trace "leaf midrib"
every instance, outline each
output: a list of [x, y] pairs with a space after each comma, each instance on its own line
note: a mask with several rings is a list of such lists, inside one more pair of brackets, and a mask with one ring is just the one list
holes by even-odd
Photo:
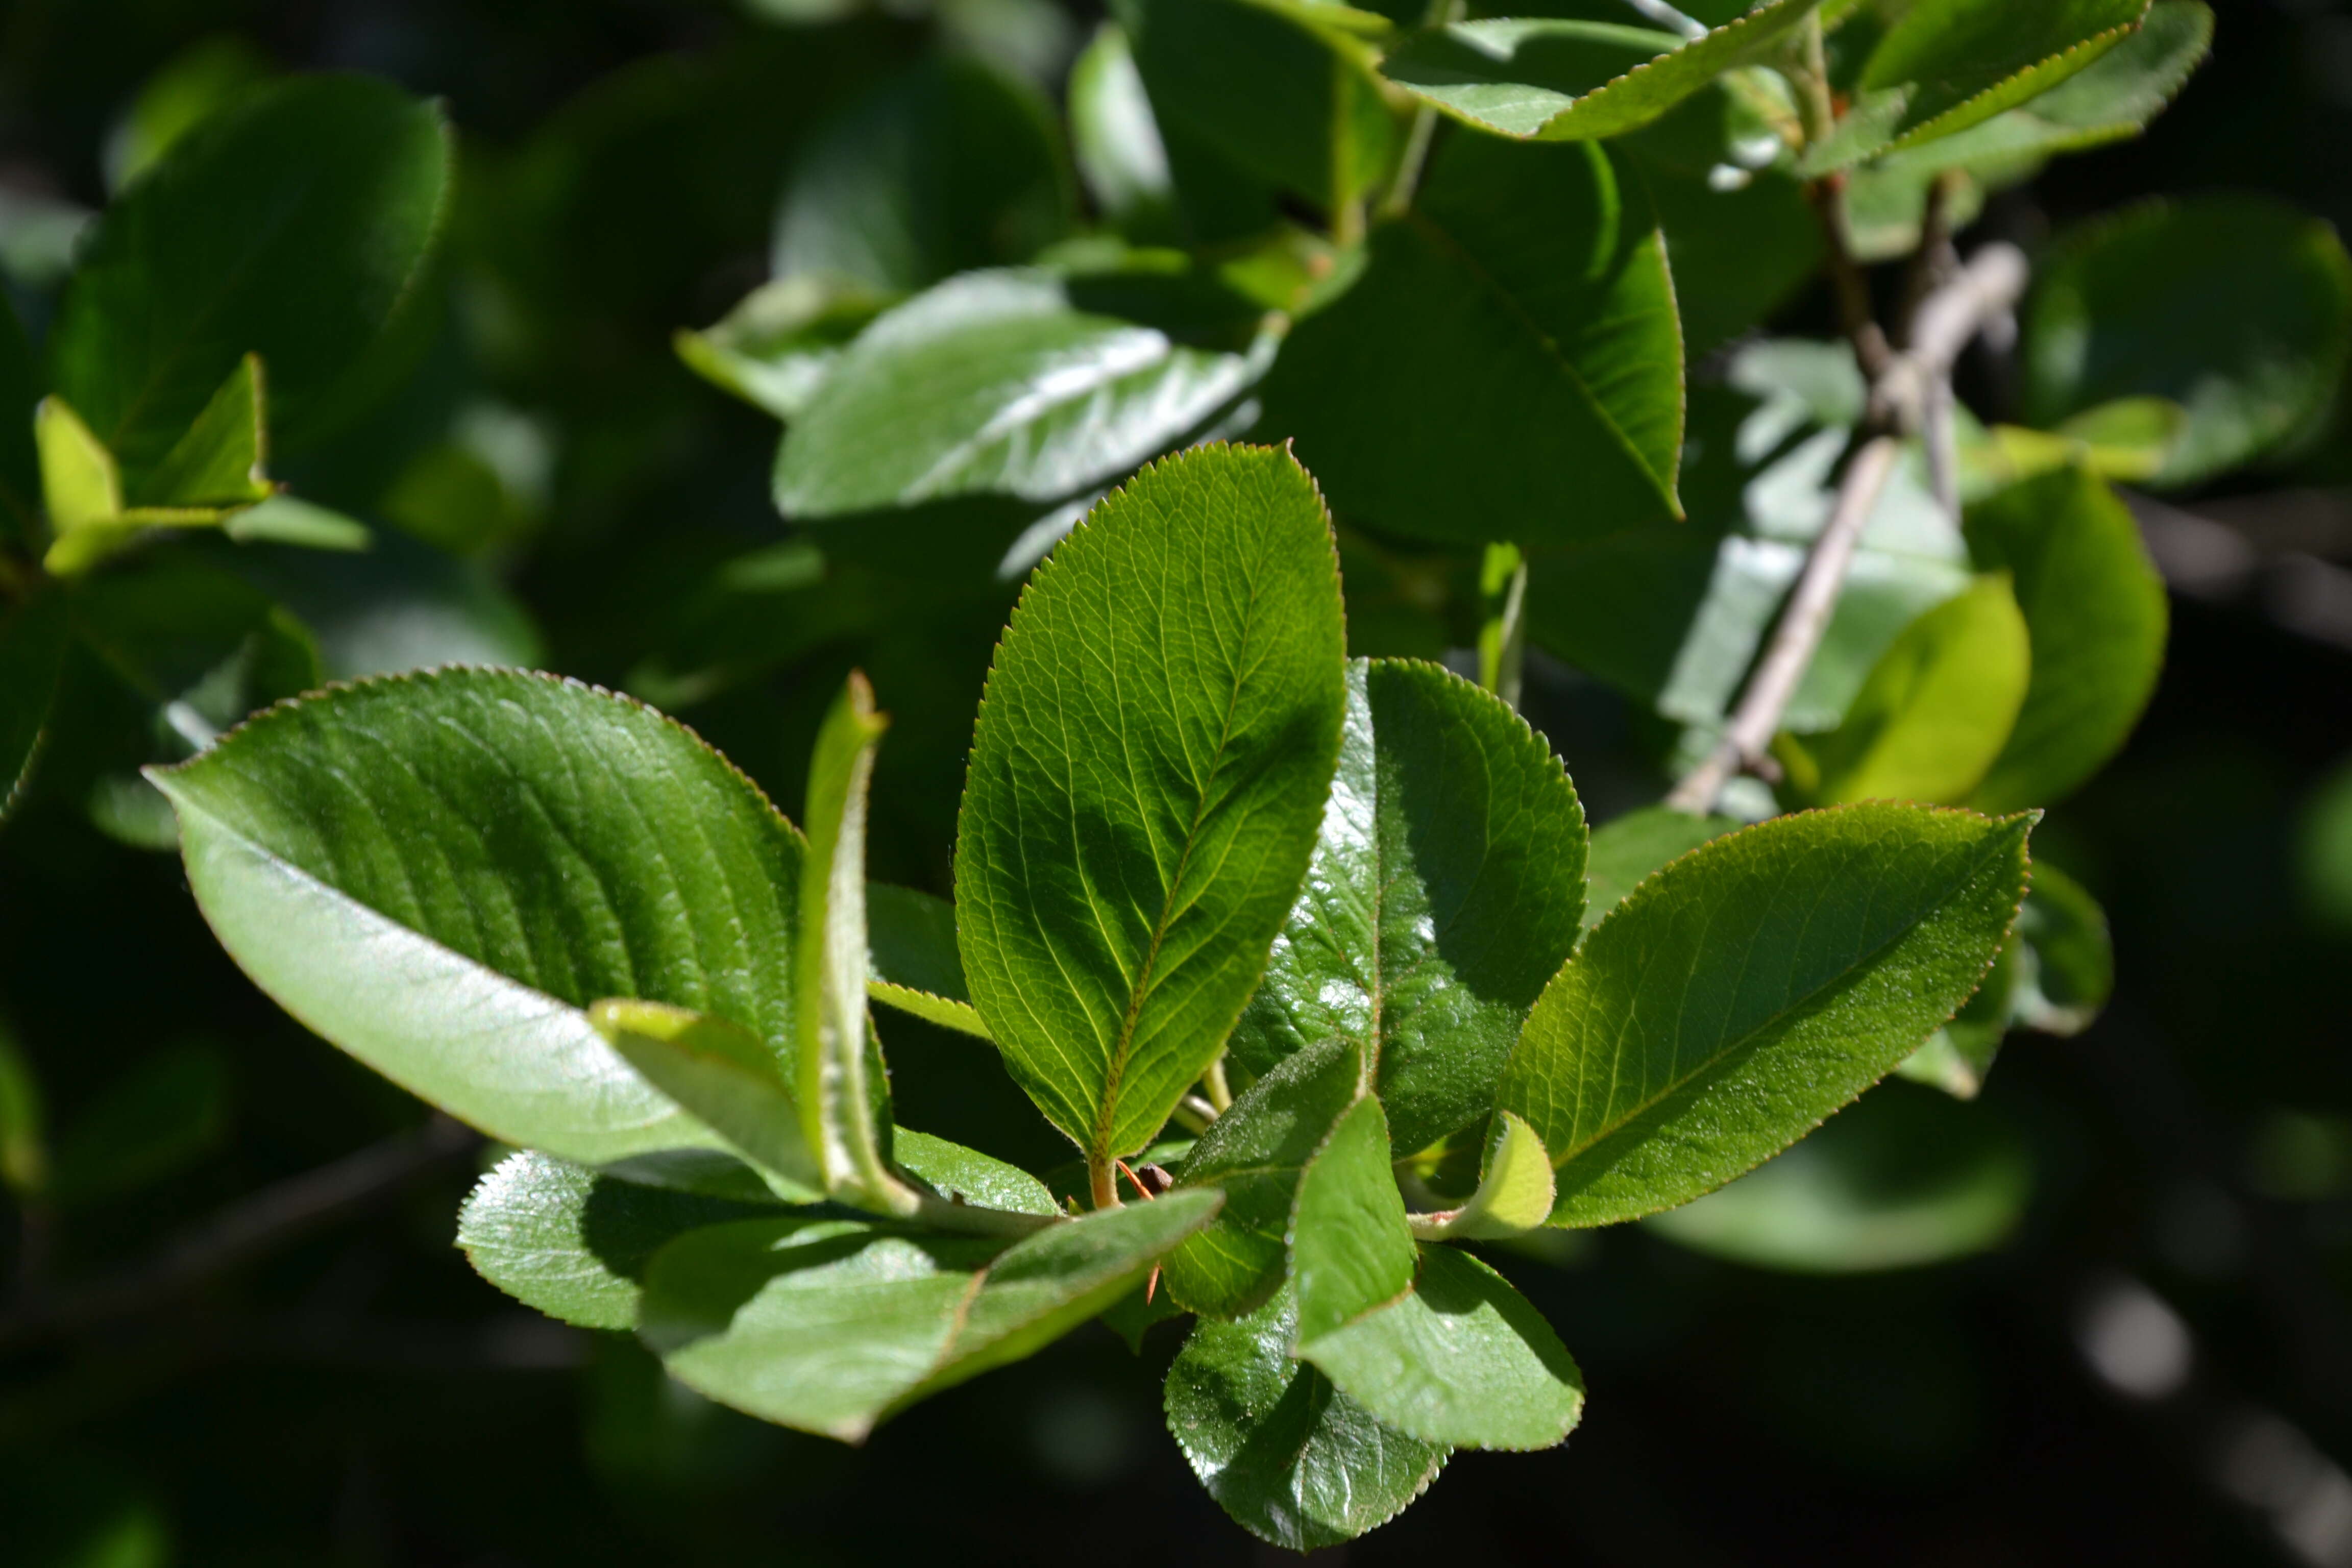
[[[1815, 1002], [1845, 983], [1858, 970], [1874, 961], [1952, 903], [1958, 894], [2000, 851], [2006, 840], [1998, 837], [1967, 866], [1920, 917], [1845, 965], [1838, 973], [1794, 999], [1703, 1061], [1553, 1160], [1556, 1173], [1644, 1116], [1705, 1074], [1751, 1046], [1761, 1035], [1790, 1017], [1810, 1010]], [[1624, 1055], [1620, 1049], [1612, 1062], [1612, 1071]]]

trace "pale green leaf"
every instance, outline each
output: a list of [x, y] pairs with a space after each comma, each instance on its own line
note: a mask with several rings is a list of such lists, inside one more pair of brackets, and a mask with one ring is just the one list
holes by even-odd
[[1415, 1230], [1426, 1239], [1498, 1239], [1522, 1234], [1546, 1224], [1556, 1204], [1556, 1184], [1550, 1161], [1540, 1139], [1522, 1119], [1507, 1110], [1496, 1113], [1478, 1185], [1470, 1200], [1452, 1215], [1432, 1217], [1439, 1222]]
[[1580, 1418], [1584, 1393], [1580, 1370], [1542, 1316], [1488, 1266], [1449, 1246], [1423, 1247], [1413, 1289], [1399, 1300], [1299, 1345], [1297, 1353], [1328, 1375], [1335, 1386], [1387, 1425], [1429, 1443], [1522, 1451], [1556, 1446]]
[[257, 718], [194, 762], [154, 777], [178, 811], [191, 888], [223, 945], [258, 984], [308, 1026], [414, 1092], [500, 1139], [593, 1166], [669, 1148], [713, 1145], [714, 1136], [642, 1079], [594, 1029], [582, 1009], [601, 997], [637, 997], [710, 1015], [750, 1029], [782, 1060], [795, 1035], [790, 984], [802, 841], [752, 785], [692, 733], [637, 704], [553, 678], [503, 671], [450, 669], [337, 689]]
[[892, 1156], [897, 1165], [949, 1201], [965, 1203], [1017, 1214], [1059, 1215], [1063, 1211], [1043, 1182], [1018, 1167], [947, 1140], [901, 1126], [892, 1130]]
[[593, 1004], [586, 1012], [591, 1026], [656, 1089], [705, 1124], [764, 1173], [780, 1196], [790, 1202], [822, 1202], [827, 1188], [790, 1088], [773, 1054], [755, 1035], [739, 1026], [658, 1003], [609, 999]]
[[1209, 1494], [1246, 1531], [1276, 1546], [1302, 1552], [1349, 1541], [1391, 1520], [1421, 1495], [1442, 1469], [1450, 1450], [1444, 1445], [1421, 1442], [1381, 1424], [1314, 1367], [1292, 1358], [1297, 1310], [1294, 1293], [1286, 1290], [1251, 1317], [1235, 1321], [1203, 1321], [1195, 1327], [1170, 1370], [1164, 1389], [1168, 1426]]
[[1641, 188], [1598, 146], [1522, 146], [1483, 137], [1454, 137], [1437, 149], [1412, 209], [1375, 229], [1362, 275], [1334, 302], [1297, 323], [1265, 384], [1261, 432], [1296, 440], [1301, 455], [1342, 515], [1402, 534], [1470, 546], [1501, 539], [1528, 546], [1556, 544], [1680, 517], [1676, 486], [1683, 426], [1683, 356], [1679, 321], [1662, 239]]
[[1395, 1300], [1412, 1288], [1417, 1262], [1414, 1243], [1391, 1162], [1389, 1131], [1378, 1098], [1367, 1095], [1341, 1116], [1299, 1177], [1288, 1232], [1289, 1267], [1298, 1303], [1297, 1340], [1302, 1346]]
[[800, 416], [849, 343], [894, 298], [868, 285], [828, 274], [797, 273], [769, 282], [744, 298], [719, 322], [700, 331], [680, 330], [673, 341], [681, 361], [710, 383], [787, 421]]
[[1339, 1037], [1355, 1043], [1372, 1069], [1402, 1155], [1482, 1118], [1491, 1107], [1494, 1081], [1530, 1005], [1577, 942], [1585, 857], [1582, 813], [1572, 786], [1547, 743], [1498, 699], [1438, 667], [1395, 659], [1351, 663], [1339, 762], [1309, 871], [1232, 1044], [1236, 1059], [1258, 1074], [1311, 1043]]
[[1313, 850], [1346, 708], [1341, 612], [1330, 526], [1311, 481], [1286, 452], [1214, 446], [1162, 461], [1103, 502], [1033, 577], [1000, 647], [979, 717], [960, 823], [955, 873], [958, 937], [972, 999], [1017, 1081], [1095, 1164], [1145, 1145], [1217, 1053], [1256, 984]]
[[1175, 195], [1168, 155], [1125, 30], [1108, 20], [1097, 27], [1091, 41], [1072, 65], [1067, 95], [1072, 152], [1078, 174], [1097, 207], [1124, 232], [1137, 237], [1171, 229]]
[[260, 356], [247, 353], [178, 439], [135, 489], [131, 498], [143, 506], [226, 506], [248, 504], [269, 496], [275, 488], [267, 475], [268, 442], [266, 383]]
[[1673, 1206], [1722, 1184], [1779, 1152], [1896, 1066], [1973, 994], [2005, 940], [2024, 894], [2027, 816], [1994, 820], [1966, 812], [1868, 804], [1782, 817], [1716, 841], [1675, 862], [1642, 886], [1591, 933], [1538, 1004], [1507, 1067], [1497, 1102], [1523, 1116], [1542, 1138], [1559, 1174], [1556, 1225], [1602, 1225]]
[[1410, 34], [1382, 61], [1382, 74], [1441, 110], [1484, 132], [1523, 139], [1599, 139], [1623, 134], [1655, 120], [1728, 70], [1768, 58], [1816, 7], [1820, 0], [1772, 0], [1696, 39], [1622, 24], [1541, 17], [1458, 22]]

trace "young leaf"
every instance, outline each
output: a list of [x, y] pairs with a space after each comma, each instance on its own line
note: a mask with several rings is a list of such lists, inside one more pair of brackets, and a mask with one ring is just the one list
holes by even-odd
[[127, 542], [136, 530], [122, 521], [123, 505], [120, 476], [114, 459], [68, 404], [52, 395], [39, 402], [34, 420], [43, 502], [53, 538], [42, 563], [52, 575], [66, 576], [84, 572]]
[[1324, 1145], [1337, 1121], [1361, 1095], [1364, 1076], [1360, 1058], [1353, 1045], [1334, 1037], [1286, 1058], [1244, 1093], [1205, 1131], [1184, 1161], [1180, 1187], [1221, 1187], [1226, 1197], [1224, 1209], [1212, 1226], [1171, 1256], [1165, 1269], [1165, 1286], [1181, 1304], [1205, 1315], [1233, 1317], [1255, 1310], [1280, 1286], [1300, 1174]]
[[264, 372], [259, 356], [247, 353], [133, 495], [142, 506], [236, 506], [267, 499], [276, 489], [266, 475], [268, 443]]
[[2302, 430], [2325, 407], [2352, 353], [2352, 263], [2330, 226], [2271, 198], [2242, 194], [2146, 203], [2098, 220], [2069, 238], [2040, 273], [2025, 313], [2022, 342], [2023, 405], [2028, 421], [2046, 428], [2084, 410], [2127, 396], [2165, 396], [2188, 410], [2188, 422], [2154, 483], [2168, 488], [2196, 483], [2252, 458]]
[[652, 1256], [667, 1242], [690, 1231], [773, 1213], [761, 1205], [666, 1190], [616, 1179], [527, 1150], [509, 1155], [478, 1183], [459, 1212], [457, 1241], [478, 1273], [499, 1289], [541, 1312], [583, 1328], [626, 1331], [636, 1328], [643, 1278]]
[[1587, 862], [1587, 885], [1582, 921], [1585, 931], [1600, 925], [1642, 881], [1664, 865], [1743, 826], [1735, 818], [1694, 816], [1664, 806], [1643, 807], [1616, 818], [1591, 832]]
[[52, 589], [0, 612], [0, 823], [5, 823], [26, 793], [49, 719], [70, 629], [63, 594]]
[[2010, 573], [2031, 640], [2031, 679], [2010, 737], [1968, 800], [1979, 809], [1998, 812], [2055, 804], [2084, 782], [2122, 746], [2152, 694], [2162, 666], [2168, 620], [2167, 595], [2129, 510], [2102, 480], [2072, 466], [2005, 489], [1969, 508], [1966, 534], [1981, 568]]
[[1540, 1139], [1521, 1118], [1506, 1110], [1496, 1113], [1478, 1185], [1470, 1201], [1450, 1215], [1432, 1216], [1437, 1223], [1418, 1222], [1414, 1233], [1424, 1239], [1499, 1239], [1525, 1233], [1546, 1224], [1554, 1207], [1557, 1194], [1552, 1164]]
[[1252, 1316], [1236, 1321], [1202, 1321], [1194, 1328], [1167, 1374], [1164, 1403], [1169, 1428], [1208, 1492], [1237, 1523], [1275, 1546], [1303, 1552], [1350, 1541], [1389, 1521], [1421, 1495], [1442, 1469], [1450, 1451], [1444, 1445], [1422, 1442], [1383, 1425], [1312, 1366], [1292, 1358], [1297, 1311], [1295, 1294], [1286, 1290]]
[[1483, 1116], [1491, 1107], [1494, 1080], [1530, 1006], [1577, 942], [1585, 858], [1582, 810], [1559, 760], [1520, 717], [1489, 693], [1435, 666], [1382, 659], [1351, 663], [1339, 762], [1308, 874], [1233, 1040], [1234, 1058], [1257, 1074], [1311, 1043], [1339, 1037], [1355, 1043], [1373, 1070], [1399, 1153], [1410, 1153]]
[[673, 344], [682, 361], [708, 381], [787, 421], [800, 417], [849, 343], [893, 298], [866, 285], [826, 274], [795, 273], [766, 284], [740, 300], [723, 320], [702, 331], [679, 331]]
[[868, 994], [872, 998], [940, 1026], [986, 1039], [987, 1030], [971, 1005], [957, 945], [954, 910], [948, 901], [909, 889], [871, 882], [866, 888]]
[[979, 716], [960, 821], [955, 872], [958, 937], [972, 998], [1015, 1079], [1100, 1173], [1113, 1156], [1144, 1146], [1219, 1051], [1257, 980], [1308, 862], [1333, 770], [1345, 704], [1341, 607], [1329, 524], [1310, 479], [1284, 451], [1215, 446], [1163, 461], [1105, 500], [1034, 576], [1002, 642]]
[[1905, 629], [1872, 670], [1838, 728], [1796, 747], [1812, 778], [1801, 782], [1806, 796], [1827, 805], [1881, 798], [1956, 805], [1969, 798], [2011, 739], [2026, 698], [2032, 661], [2027, 626], [2005, 573], [1982, 575], [1970, 589], [1930, 611]]
[[2059, 85], [2092, 65], [2134, 33], [2148, 11], [2150, 0], [1918, 0], [1895, 19], [1865, 61], [1856, 85], [1857, 100], [1836, 133], [1807, 151], [1799, 170], [1810, 178], [1838, 170], [1881, 152], [1901, 150], [1967, 130]]
[[1991, 1250], [2013, 1231], [2032, 1194], [2032, 1168], [2023, 1147], [1984, 1110], [1904, 1085], [1889, 1085], [1865, 1096], [1814, 1135], [1721, 1191], [1644, 1222], [1650, 1228], [1692, 1249], [1750, 1266], [1798, 1273], [1844, 1274], [1922, 1267]]
[[986, 492], [1053, 501], [1113, 478], [1171, 446], [1242, 392], [1258, 373], [1250, 356], [1183, 347], [1155, 328], [1076, 309], [1062, 281], [1042, 271], [1005, 270], [961, 275], [883, 315], [849, 348], [785, 437], [775, 469], [774, 500], [788, 516], [814, 519]]
[[775, 1055], [752, 1033], [730, 1023], [657, 1003], [609, 999], [593, 1004], [586, 1012], [591, 1026], [656, 1089], [701, 1121], [766, 1174], [780, 1196], [790, 1202], [822, 1202], [828, 1187]]
[[1412, 210], [1376, 229], [1362, 276], [1337, 300], [1295, 327], [1265, 386], [1261, 431], [1291, 437], [1342, 514], [1403, 534], [1459, 544], [1555, 544], [1681, 516], [1675, 488], [1683, 426], [1683, 357], [1678, 318], [1662, 241], [1642, 193], [1598, 146], [1518, 146], [1485, 138], [1455, 137], [1437, 151]]
[[1730, 69], [1765, 58], [1815, 9], [1821, 0], [1774, 0], [1693, 40], [1650, 29], [1612, 23], [1538, 17], [1458, 22], [1411, 34], [1382, 61], [1383, 75], [1468, 126], [1497, 135], [1549, 141], [1598, 139], [1620, 135], [1654, 121]]
[[795, 1036], [791, 977], [801, 838], [746, 779], [689, 731], [639, 705], [577, 684], [512, 671], [449, 669], [344, 687], [270, 710], [184, 766], [152, 775], [177, 809], [191, 888], [222, 944], [261, 987], [308, 1026], [410, 1090], [500, 1139], [590, 1165], [716, 1139], [640, 1078], [593, 1027], [583, 1009], [599, 997], [641, 997], [742, 1025], [782, 1058]]
[[269, 364], [272, 427], [289, 447], [313, 437], [346, 414], [383, 374], [372, 354], [411, 313], [441, 223], [451, 175], [447, 131], [436, 109], [374, 79], [333, 75], [298, 78], [265, 91], [194, 132], [106, 211], [89, 237], [61, 304], [50, 344], [53, 382], [121, 462], [128, 490], [135, 496], [247, 353], [258, 353]]
[[1164, 1252], [1215, 1213], [1216, 1194], [1192, 1193], [1094, 1215], [1045, 1230], [1006, 1249], [992, 1240], [908, 1234], [873, 1224], [799, 1215], [707, 1228], [681, 1237], [656, 1254], [646, 1276], [640, 1332], [680, 1381], [722, 1404], [782, 1425], [857, 1442], [884, 1416], [919, 1397], [1040, 1348], [1116, 1300]]
[[2027, 816], [1994, 820], [1966, 812], [1871, 804], [1785, 816], [1713, 842], [1661, 870], [1593, 931], [1536, 1005], [1506, 1071], [1497, 1103], [1523, 1116], [1543, 1139], [1559, 1173], [1554, 1225], [1600, 1226], [1671, 1206], [1713, 1189], [1784, 1148], [1891, 1069], [1961, 1006], [1994, 961], [2024, 896]]
[[819, 130], [791, 172], [772, 244], [772, 271], [779, 279], [804, 274], [835, 277], [885, 295], [919, 290], [961, 270], [1023, 261], [1064, 235], [1070, 222], [1071, 194], [1051, 111], [1034, 89], [970, 56], [949, 54], [929, 58], [890, 80]]
[[1288, 1232], [1290, 1268], [1298, 1304], [1297, 1337], [1302, 1346], [1364, 1314], [1396, 1300], [1412, 1288], [1417, 1262], [1414, 1244], [1391, 1162], [1389, 1131], [1378, 1098], [1367, 1095], [1342, 1115], [1300, 1176]]
[[865, 847], [867, 800], [875, 752], [888, 721], [873, 706], [872, 689], [861, 673], [853, 671], [820, 728], [809, 771], [806, 810], [807, 851], [803, 860], [793, 981], [797, 1027], [793, 1087], [806, 1147], [814, 1158], [822, 1190], [887, 1212], [902, 1212], [902, 1190], [884, 1163], [866, 1072], [871, 1030], [867, 1009]]
[[2060, 1037], [2075, 1035], [2089, 1026], [2107, 1001], [2114, 986], [2114, 956], [2105, 913], [2085, 888], [2045, 860], [2035, 865], [2032, 888], [2019, 920], [2020, 977], [2011, 1014], [2021, 1026]]
[[1453, 1247], [1422, 1247], [1419, 1275], [1410, 1293], [1299, 1346], [1297, 1353], [1320, 1369], [1339, 1389], [1386, 1425], [1427, 1442], [1460, 1447], [1523, 1450], [1553, 1447], [1563, 1440], [1580, 1416], [1584, 1394], [1580, 1370], [1541, 1315], [1489, 1267]]

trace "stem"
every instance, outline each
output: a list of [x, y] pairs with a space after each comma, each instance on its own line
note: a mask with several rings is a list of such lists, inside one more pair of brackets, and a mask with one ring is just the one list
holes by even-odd
[[1231, 1109], [1234, 1100], [1227, 1082], [1223, 1056], [1222, 1051], [1205, 1071], [1202, 1080], [1207, 1100], [1213, 1112], [1220, 1115]]
[[1117, 1192], [1116, 1163], [1108, 1156], [1098, 1158], [1090, 1154], [1087, 1162], [1091, 1203], [1096, 1211], [1123, 1206]]
[[[1384, 219], [1402, 216], [1411, 208], [1437, 127], [1437, 111], [1425, 102], [1416, 109], [1395, 174], [1378, 210]], [[1427, 27], [1443, 26], [1460, 18], [1466, 0], [1432, 0], [1424, 13], [1423, 25]]]
[[1515, 709], [1518, 707], [1523, 687], [1525, 628], [1524, 613], [1528, 568], [1523, 552], [1514, 543], [1496, 542], [1486, 545], [1481, 575], [1481, 588], [1486, 613], [1479, 635], [1479, 683]]
[[[1848, 246], [1844, 216], [1843, 174], [1834, 174], [1809, 182], [1805, 192], [1822, 234], [1830, 279], [1835, 297], [1843, 331], [1853, 346], [1864, 378], [1874, 381], [1884, 372], [1891, 353], [1885, 333], [1874, 319], [1866, 281]], [[1800, 35], [1797, 58], [1791, 68], [1802, 130], [1809, 147], [1825, 141], [1836, 129], [1835, 107], [1828, 78], [1825, 37], [1817, 10], [1808, 16]]]

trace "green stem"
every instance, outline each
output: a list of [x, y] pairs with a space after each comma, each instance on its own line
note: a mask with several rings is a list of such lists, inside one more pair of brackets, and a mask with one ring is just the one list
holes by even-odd
[[1233, 1100], [1225, 1072], [1224, 1058], [1222, 1052], [1203, 1074], [1202, 1084], [1210, 1105], [1220, 1116], [1231, 1108]]
[[1087, 1161], [1091, 1205], [1097, 1210], [1111, 1209], [1122, 1206], [1117, 1189], [1116, 1162], [1108, 1155], [1097, 1157], [1090, 1154]]
[[1480, 684], [1516, 709], [1518, 705], [1523, 686], [1526, 596], [1528, 570], [1523, 552], [1514, 543], [1495, 542], [1487, 544], [1481, 572], [1481, 588], [1486, 612], [1479, 637]]

